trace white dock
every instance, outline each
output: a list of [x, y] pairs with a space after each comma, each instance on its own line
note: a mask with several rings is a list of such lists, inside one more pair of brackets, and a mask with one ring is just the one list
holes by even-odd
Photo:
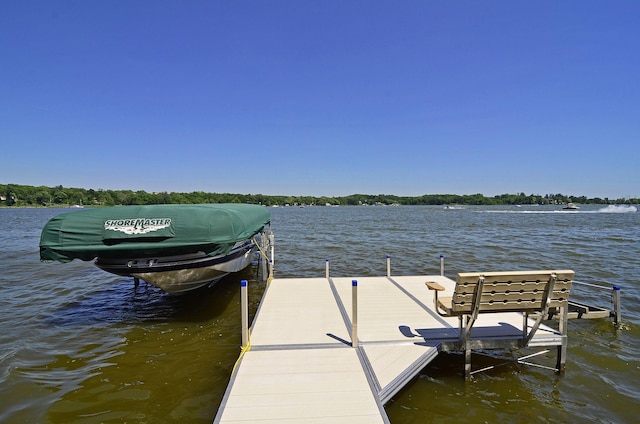
[[[443, 350], [453, 346], [458, 340], [458, 318], [442, 318], [433, 311], [433, 294], [425, 286], [425, 281], [436, 281], [449, 290], [453, 290], [455, 282], [444, 276], [423, 275], [350, 278], [274, 279], [267, 287], [251, 328], [250, 345], [240, 357], [215, 418], [215, 423], [283, 423], [287, 422], [324, 423], [389, 423], [383, 405]], [[471, 335], [474, 341], [493, 343], [515, 343], [522, 338], [523, 317], [520, 313], [481, 314]], [[563, 342], [558, 332], [543, 325], [533, 338], [532, 345], [559, 346]], [[354, 332], [352, 296], [355, 292], [357, 298], [356, 323]], [[357, 293], [351, 283], [357, 279]], [[354, 334], [358, 341], [352, 344]]]

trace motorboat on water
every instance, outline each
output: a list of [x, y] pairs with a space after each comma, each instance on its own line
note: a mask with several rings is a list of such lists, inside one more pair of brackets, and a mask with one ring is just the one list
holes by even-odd
[[566, 210], [578, 210], [579, 208], [578, 206], [573, 203], [569, 202], [561, 209]]
[[40, 241], [40, 258], [44, 261], [70, 262], [75, 259], [87, 261], [93, 260], [98, 268], [117, 275], [133, 277], [137, 281], [141, 279], [171, 294], [181, 294], [216, 282], [230, 273], [237, 272], [247, 267], [253, 260], [255, 251], [269, 238], [270, 214], [267, 208], [258, 205], [240, 204], [213, 204], [181, 205], [149, 205], [90, 208], [61, 214], [51, 219], [43, 228]]

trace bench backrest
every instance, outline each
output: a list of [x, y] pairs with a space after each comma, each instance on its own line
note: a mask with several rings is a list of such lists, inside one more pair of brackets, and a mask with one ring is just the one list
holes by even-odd
[[[452, 300], [452, 311], [456, 313], [472, 313], [474, 296], [480, 280], [484, 278], [480, 300], [479, 312], [503, 312], [516, 311], [529, 312], [540, 311], [544, 308], [550, 283], [553, 280], [549, 307], [555, 307], [566, 306], [574, 274], [572, 270], [547, 270], [541, 271], [486, 272], [482, 273], [458, 273]], [[555, 280], [551, 278], [555, 274]]]

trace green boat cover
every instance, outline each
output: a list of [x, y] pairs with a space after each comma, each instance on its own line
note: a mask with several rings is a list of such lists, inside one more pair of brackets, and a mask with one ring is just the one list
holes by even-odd
[[97, 257], [106, 258], [138, 258], [152, 256], [168, 256], [195, 253], [201, 251], [211, 256], [229, 253], [235, 243], [250, 238], [260, 232], [270, 221], [270, 213], [267, 207], [245, 204], [173, 204], [165, 205], [122, 206], [84, 209], [55, 216], [43, 228], [40, 241], [40, 259], [46, 261], [70, 262], [74, 259], [91, 260]]

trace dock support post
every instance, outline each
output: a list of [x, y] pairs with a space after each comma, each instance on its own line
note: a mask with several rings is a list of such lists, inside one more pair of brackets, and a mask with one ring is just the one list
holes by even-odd
[[[466, 326], [464, 330], [464, 338], [462, 338], [462, 342], [464, 349], [465, 364], [464, 367], [464, 376], [467, 381], [471, 379], [472, 372], [471, 361], [472, 354], [471, 347], [471, 329], [469, 326], [469, 321], [473, 318], [467, 314], [466, 319]], [[460, 326], [462, 329], [463, 323], [463, 319], [460, 315]]]
[[268, 260], [266, 256], [266, 251], [268, 247], [267, 233], [264, 230], [260, 235], [260, 251], [258, 255], [259, 259], [259, 263], [262, 280], [263, 282], [267, 281], [268, 277]]
[[566, 364], [567, 351], [568, 313], [568, 305], [559, 307], [559, 331], [561, 335], [562, 339], [561, 345], [557, 346], [557, 362], [556, 367], [557, 373], [561, 374], [564, 372]]
[[261, 255], [259, 255], [259, 272], [256, 273], [261, 277], [261, 281], [265, 282], [268, 278], [267, 269], [267, 260]]
[[357, 308], [358, 304], [357, 299], [357, 280], [352, 280], [352, 335], [351, 333], [352, 339], [352, 347], [356, 348], [358, 347], [357, 324]]
[[271, 231], [268, 236], [269, 240], [270, 250], [270, 266], [269, 279], [273, 279], [274, 268], [275, 256], [274, 239], [274, 235]]
[[248, 346], [249, 340], [248, 331], [248, 295], [247, 280], [241, 280], [241, 300], [242, 338], [242, 348], [244, 349]]
[[444, 256], [442, 253], [440, 256], [440, 275], [443, 276], [444, 276]]
[[329, 261], [328, 257], [325, 261], [325, 275], [328, 280], [330, 276], [329, 269]]
[[614, 324], [619, 324], [621, 320], [620, 301], [620, 295], [621, 287], [619, 286], [614, 286], [613, 289], [612, 297], [613, 307], [613, 312]]
[[387, 255], [386, 257], [387, 273], [387, 277], [390, 277], [391, 275], [391, 268], [390, 255]]

